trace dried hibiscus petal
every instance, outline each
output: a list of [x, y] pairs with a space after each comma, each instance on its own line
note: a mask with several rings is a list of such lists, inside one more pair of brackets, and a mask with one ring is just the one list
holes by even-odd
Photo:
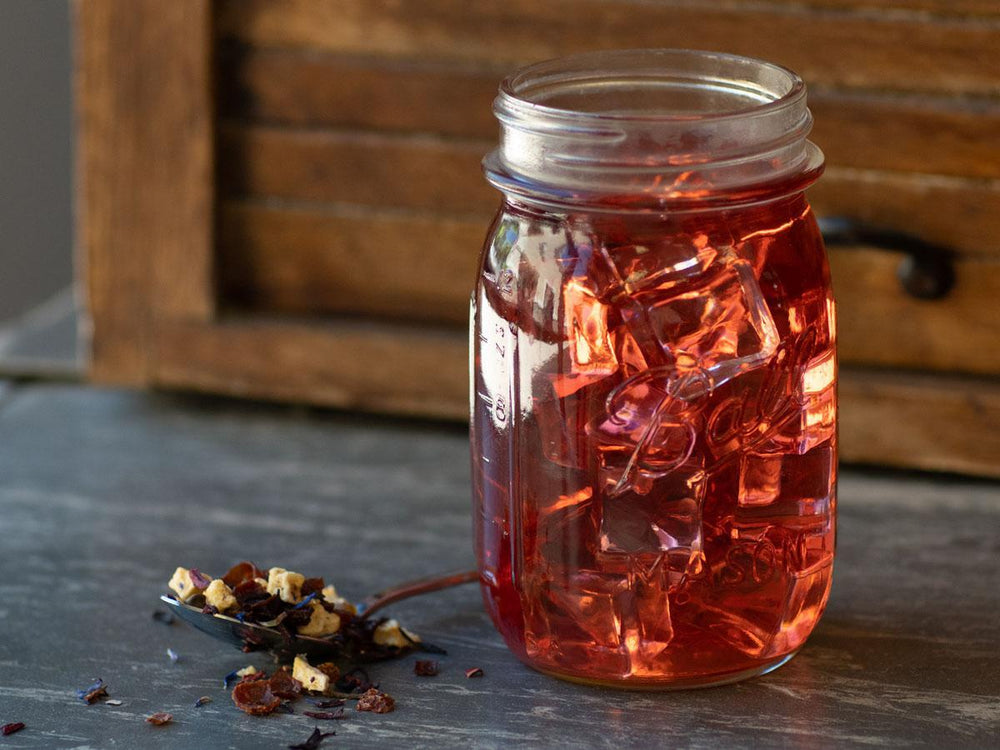
[[429, 660], [417, 660], [414, 665], [414, 673], [418, 676], [435, 676], [439, 674], [439, 666], [437, 661]]
[[322, 578], [311, 577], [304, 580], [301, 589], [301, 593], [304, 598], [312, 594], [319, 594], [325, 586], [324, 579]]
[[146, 717], [146, 721], [156, 726], [161, 726], [171, 722], [173, 718], [172, 714], [165, 712], [158, 712]]
[[266, 574], [251, 562], [243, 561], [235, 565], [224, 575], [222, 580], [232, 589], [246, 581], [252, 581], [256, 578], [266, 578]]
[[393, 711], [395, 707], [395, 701], [391, 696], [375, 688], [371, 688], [359, 697], [355, 710], [362, 711], [368, 711], [378, 713], [387, 713]]
[[476, 667], [465, 670], [465, 676], [468, 678], [484, 677], [484, 670], [479, 667]]
[[0, 728], [0, 732], [4, 736], [8, 736], [17, 732], [25, 728], [26, 725], [22, 722], [12, 722], [4, 725]]
[[191, 568], [188, 572], [189, 577], [195, 586], [200, 589], [206, 589], [211, 583], [211, 577], [207, 576], [196, 568]]
[[286, 668], [280, 668], [270, 679], [270, 690], [277, 696], [284, 699], [294, 700], [300, 696], [302, 692], [302, 683], [295, 679]]
[[322, 732], [316, 727], [313, 732], [307, 740], [298, 744], [288, 746], [289, 750], [316, 750], [326, 737], [334, 736], [336, 732]]
[[281, 703], [281, 699], [271, 691], [269, 681], [256, 679], [254, 680], [244, 680], [237, 684], [232, 692], [232, 699], [238, 708], [251, 715], [264, 715], [272, 713]]

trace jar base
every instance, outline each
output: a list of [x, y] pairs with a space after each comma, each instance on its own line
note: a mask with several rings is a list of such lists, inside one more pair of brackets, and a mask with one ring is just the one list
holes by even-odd
[[648, 691], [672, 691], [716, 687], [734, 683], [764, 675], [776, 670], [788, 662], [799, 652], [796, 650], [772, 660], [750, 668], [734, 672], [718, 673], [692, 678], [654, 680], [645, 678], [639, 679], [604, 680], [554, 671], [526, 662], [527, 666], [543, 674], [562, 680], [583, 685], [614, 688], [621, 690]]

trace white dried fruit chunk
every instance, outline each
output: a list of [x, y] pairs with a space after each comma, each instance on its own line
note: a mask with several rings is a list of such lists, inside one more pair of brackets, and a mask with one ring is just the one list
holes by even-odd
[[237, 677], [241, 677], [240, 678], [258, 673], [257, 668], [252, 665], [248, 665], [235, 673]]
[[357, 610], [354, 604], [342, 597], [338, 595], [334, 585], [331, 584], [324, 587], [321, 592], [323, 599], [332, 604], [339, 610], [348, 612], [352, 614], [357, 614]]
[[338, 614], [329, 612], [318, 602], [312, 601], [309, 605], [311, 609], [311, 616], [309, 622], [305, 625], [298, 628], [298, 634], [308, 636], [320, 637], [334, 634], [339, 630], [341, 623], [341, 619]]
[[304, 657], [300, 656], [296, 656], [293, 663], [292, 677], [301, 683], [304, 689], [311, 692], [324, 693], [329, 689], [330, 677], [320, 670], [310, 665]]
[[186, 602], [198, 595], [204, 592], [205, 588], [198, 585], [196, 579], [192, 578], [190, 570], [178, 566], [168, 584], [168, 586], [176, 595], [179, 601]]
[[306, 578], [301, 574], [276, 567], [269, 570], [266, 590], [271, 594], [277, 594], [282, 601], [294, 604], [299, 602], [301, 598], [301, 588]]
[[373, 635], [374, 642], [379, 645], [401, 648], [407, 648], [413, 642], [419, 642], [420, 638], [414, 634], [401, 628], [398, 622], [394, 619], [390, 619], [378, 625], [375, 629]]
[[237, 607], [237, 601], [232, 591], [226, 583], [221, 579], [214, 579], [204, 591], [206, 602], [209, 605], [216, 608], [219, 612], [225, 612], [233, 608]]

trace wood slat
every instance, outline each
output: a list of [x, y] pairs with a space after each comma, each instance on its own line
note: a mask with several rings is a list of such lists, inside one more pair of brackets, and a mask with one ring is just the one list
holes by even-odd
[[213, 116], [210, 97], [211, 45], [211, 14], [208, 0], [180, 0], [166, 4], [151, 0], [79, 0], [75, 4], [77, 44], [76, 99], [78, 118], [78, 243], [81, 262], [88, 272], [88, 311], [93, 327], [92, 375], [103, 382], [142, 384], [149, 378], [154, 341], [152, 327], [159, 316], [205, 320], [211, 315], [215, 299], [212, 278], [213, 147]]
[[227, 394], [243, 398], [255, 398], [333, 406], [366, 411], [461, 420], [468, 416], [468, 379], [467, 334], [459, 332], [352, 321], [328, 322], [322, 325], [258, 318], [204, 324], [180, 322], [162, 326], [159, 339], [156, 380], [158, 385]]
[[[374, 411], [465, 420], [468, 407], [466, 332], [411, 329], [368, 323], [333, 322], [321, 325], [257, 318], [239, 318], [215, 325], [181, 323], [163, 328], [157, 379], [158, 385], [280, 401], [303, 402]], [[863, 371], [842, 368], [840, 383], [841, 407], [840, 442], [843, 462], [888, 465], [1000, 477], [1000, 385], [994, 380]]]
[[[345, 203], [489, 216], [498, 204], [498, 193], [485, 182], [480, 169], [480, 158], [491, 146], [486, 142], [444, 140], [425, 136], [259, 127], [226, 127], [221, 140], [219, 175], [223, 190], [230, 196], [273, 197], [299, 201]], [[809, 193], [819, 213], [850, 215], [973, 255], [1000, 257], [1000, 180], [975, 180], [831, 167]]]
[[911, 298], [901, 287], [895, 275], [903, 256], [864, 248], [837, 248], [829, 253], [840, 328], [839, 351], [843, 361], [868, 365], [989, 374], [1000, 374], [1000, 279], [1000, 262], [960, 260], [955, 264], [956, 284], [945, 299], [927, 301]]
[[[496, 141], [497, 127], [490, 108], [504, 70], [416, 61], [403, 63], [383, 58], [358, 58], [340, 55], [314, 55], [284, 50], [242, 49], [223, 56], [225, 72], [220, 89], [225, 113], [232, 120], [303, 126], [390, 131], [415, 131]], [[816, 120], [812, 139], [822, 147], [830, 165], [973, 177], [1000, 177], [1000, 157], [996, 146], [1000, 133], [1000, 101], [981, 99], [855, 93], [820, 88], [811, 90], [809, 100]]]
[[474, 282], [479, 251], [487, 230], [488, 220], [482, 222], [419, 216], [350, 211], [279, 209], [257, 205], [228, 203], [222, 211], [219, 246], [223, 296], [227, 303], [240, 307], [307, 315], [335, 313], [465, 325], [468, 318], [468, 298]]
[[997, 380], [850, 370], [841, 370], [839, 385], [840, 407], [840, 455], [843, 462], [965, 473], [1000, 478], [1000, 384]]
[[586, 50], [631, 47], [700, 47], [765, 58], [791, 67], [812, 82], [835, 86], [974, 94], [1000, 94], [995, 57], [988, 52], [1000, 48], [1000, 25], [992, 18], [954, 18], [946, 20], [918, 13], [805, 12], [800, 5], [627, 0], [482, 0], [473, 4], [460, 0], [423, 0], [414, 3], [395, 0], [224, 0], [218, 3], [217, 27], [221, 36], [254, 45], [408, 57], [423, 57], [517, 64]]
[[[258, 310], [305, 314], [349, 313], [434, 321], [462, 328], [467, 322], [467, 302], [489, 218], [461, 220], [375, 212], [295, 209], [232, 203], [223, 212], [222, 233], [229, 299]], [[1000, 263], [960, 259], [956, 264], [956, 285], [946, 300], [919, 301], [903, 293], [895, 276], [900, 256], [863, 248], [833, 250], [830, 255], [840, 314], [840, 355], [847, 363], [1000, 374], [1000, 305], [990, 305], [1000, 297]]]

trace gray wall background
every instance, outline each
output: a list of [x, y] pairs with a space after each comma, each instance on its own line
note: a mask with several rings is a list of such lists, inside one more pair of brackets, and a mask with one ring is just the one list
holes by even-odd
[[17, 316], [68, 286], [72, 280], [72, 133], [70, 19], [68, 0], [0, 0], [0, 322]]

